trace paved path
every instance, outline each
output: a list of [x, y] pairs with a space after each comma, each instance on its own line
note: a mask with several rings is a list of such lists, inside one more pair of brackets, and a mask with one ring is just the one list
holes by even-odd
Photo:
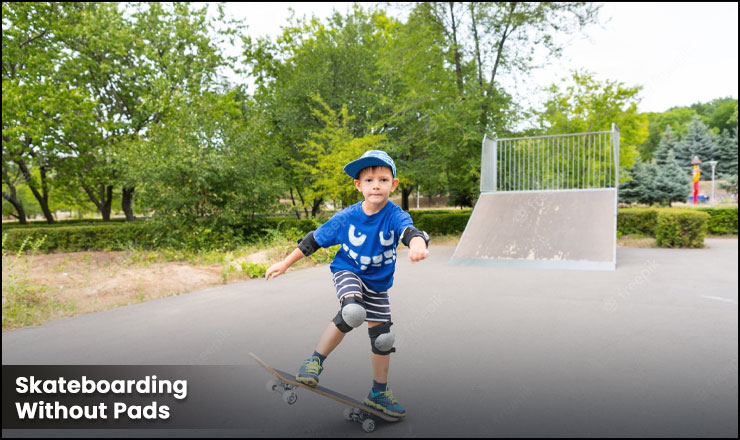
[[[432, 247], [429, 260], [411, 265], [404, 250], [400, 251], [395, 284], [390, 293], [398, 351], [391, 359], [390, 384], [396, 396], [407, 408], [410, 416], [401, 423], [379, 426], [376, 436], [738, 436], [738, 239], [706, 239], [707, 249], [618, 249], [618, 269], [613, 272], [595, 272], [446, 266], [454, 247]], [[268, 377], [247, 354], [250, 350], [280, 369], [296, 370], [301, 360], [310, 354], [337, 307], [327, 266], [291, 272], [271, 281], [251, 280], [50, 323], [37, 327], [2, 333], [2, 364], [243, 365], [244, 383], [234, 387], [250, 409], [240, 412], [246, 435], [311, 436], [363, 436], [359, 426], [341, 420], [341, 406], [304, 391], [296, 405], [289, 407], [263, 389]], [[371, 386], [370, 346], [365, 327], [352, 331], [327, 361], [321, 384], [361, 398]]]

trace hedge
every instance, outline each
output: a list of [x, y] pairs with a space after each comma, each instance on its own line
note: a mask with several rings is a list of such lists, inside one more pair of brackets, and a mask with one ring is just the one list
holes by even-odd
[[638, 234], [651, 236], [655, 236], [655, 229], [657, 224], [658, 210], [650, 208], [628, 208], [628, 209], [619, 209], [617, 219], [617, 230], [619, 235], [632, 234]]
[[[47, 235], [41, 251], [123, 250], [129, 248], [151, 248], [162, 246], [203, 248], [230, 247], [280, 234], [295, 241], [320, 225], [315, 219], [299, 219], [292, 217], [258, 217], [237, 225], [225, 226], [219, 231], [212, 231], [205, 227], [171, 231], [148, 220], [85, 223], [75, 226], [58, 224], [54, 225], [22, 227], [18, 225], [11, 227], [3, 226], [3, 233], [6, 237], [4, 249], [10, 251], [17, 250], [27, 238], [33, 241]], [[702, 247], [705, 234], [725, 235], [738, 233], [738, 208], [732, 208], [665, 209], [645, 208], [628, 208], [619, 210], [617, 220], [617, 234], [639, 234], [657, 237], [659, 247]], [[416, 226], [432, 235], [460, 234], [465, 229], [472, 210], [413, 210], [409, 212]]]
[[466, 226], [472, 212], [448, 212], [442, 213], [426, 213], [417, 217], [414, 223], [417, 228], [425, 231], [431, 235], [446, 235], [462, 233]]
[[657, 223], [655, 231], [655, 238], [659, 247], [684, 247], [697, 248], [704, 247], [703, 241], [706, 234], [708, 221], [709, 223], [710, 214], [691, 209], [661, 209], [657, 218]]
[[472, 209], [441, 209], [409, 210], [408, 212], [416, 225], [419, 218], [424, 215], [453, 214], [458, 214], [460, 215], [465, 214], [469, 217], [472, 213]]
[[90, 226], [58, 226], [3, 229], [3, 233], [5, 237], [3, 250], [15, 251], [19, 249], [24, 241], [29, 240], [34, 242], [46, 236], [45, 240], [39, 250], [45, 252], [57, 251], [68, 252], [91, 250], [122, 250], [132, 245], [147, 248], [155, 247], [157, 243], [156, 237], [158, 233], [152, 225], [145, 221], [140, 222], [118, 223]]
[[17, 251], [25, 240], [33, 242], [45, 236], [47, 237], [39, 250], [43, 252], [57, 251], [62, 252], [71, 252], [89, 250], [123, 250], [134, 247], [147, 249], [159, 246], [212, 248], [233, 246], [246, 242], [255, 241], [272, 233], [282, 234], [292, 239], [301, 237], [318, 226], [317, 222], [312, 219], [300, 219], [289, 217], [272, 217], [268, 218], [256, 218], [242, 224], [230, 226], [223, 231], [212, 231], [207, 228], [191, 228], [174, 231], [150, 221], [142, 220], [131, 222], [113, 222], [96, 225], [39, 227], [35, 226], [25, 228], [17, 227], [3, 229], [5, 251]]
[[696, 208], [697, 211], [709, 213], [710, 217], [707, 230], [709, 234], [716, 235], [738, 235], [738, 207], [729, 207], [725, 208]]

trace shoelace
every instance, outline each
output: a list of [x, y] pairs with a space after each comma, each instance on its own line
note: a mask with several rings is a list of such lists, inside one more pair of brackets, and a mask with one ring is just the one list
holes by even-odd
[[318, 362], [312, 361], [305, 361], [306, 369], [305, 367], [305, 372], [318, 375], [321, 368], [322, 368]]
[[393, 395], [391, 390], [386, 390], [388, 391], [380, 392], [393, 404], [397, 404], [399, 403]]

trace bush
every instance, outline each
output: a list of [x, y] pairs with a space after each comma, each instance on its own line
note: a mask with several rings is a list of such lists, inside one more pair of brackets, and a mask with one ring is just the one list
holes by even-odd
[[445, 235], [457, 234], [462, 233], [466, 226], [472, 211], [455, 213], [426, 214], [419, 216], [414, 222], [416, 228], [423, 230], [432, 235], [436, 234]]
[[695, 210], [708, 213], [710, 217], [708, 224], [708, 233], [714, 235], [738, 235], [738, 207], [730, 207], [726, 208], [698, 208]]
[[69, 252], [91, 250], [121, 250], [133, 246], [150, 248], [156, 245], [156, 234], [149, 222], [143, 222], [105, 224], [93, 226], [72, 226], [17, 228], [8, 229], [3, 232], [7, 235], [7, 241], [5, 245], [8, 250], [18, 250], [26, 239], [36, 240], [45, 235], [47, 238], [39, 250], [44, 252], [57, 251]]
[[424, 215], [452, 214], [467, 214], [469, 217], [472, 213], [472, 209], [430, 209], [424, 210], [418, 209], [420, 210], [410, 210], [408, 211], [415, 225], [416, 225], [419, 218]]
[[236, 225], [213, 226], [206, 224], [187, 227], [179, 227], [174, 224], [168, 225], [152, 221], [116, 222], [77, 226], [19, 227], [9, 228], [3, 232], [7, 235], [5, 248], [12, 251], [19, 249], [24, 240], [34, 240], [46, 235], [47, 239], [39, 250], [43, 252], [70, 252], [90, 250], [124, 250], [133, 248], [150, 249], [158, 247], [199, 250], [230, 249], [245, 243], [256, 242], [279, 233], [295, 241], [317, 227], [318, 223], [312, 219], [298, 219], [290, 217], [261, 217]]
[[628, 209], [621, 209], [618, 211], [617, 224], [618, 235], [636, 234], [647, 235], [652, 237], [655, 236], [655, 229], [657, 224], [658, 210], [649, 208], [630, 208]]
[[708, 222], [710, 218], [709, 214], [690, 209], [659, 209], [655, 234], [658, 247], [688, 247], [695, 248], [704, 247], [703, 241], [706, 234]]

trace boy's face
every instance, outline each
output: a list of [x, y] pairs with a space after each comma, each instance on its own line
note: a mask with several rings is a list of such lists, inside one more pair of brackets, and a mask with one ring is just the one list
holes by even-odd
[[399, 180], [393, 177], [392, 170], [388, 167], [378, 166], [380, 167], [369, 167], [362, 170], [354, 181], [356, 187], [363, 195], [366, 201], [372, 204], [379, 205], [383, 204], [388, 200], [390, 193], [394, 191], [399, 184]]

